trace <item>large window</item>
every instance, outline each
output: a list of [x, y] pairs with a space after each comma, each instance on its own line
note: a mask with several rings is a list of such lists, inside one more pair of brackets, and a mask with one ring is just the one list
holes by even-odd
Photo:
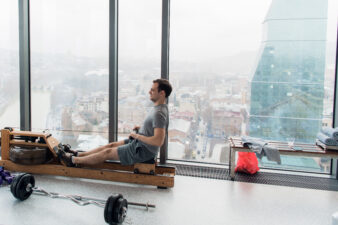
[[108, 0], [98, 2], [94, 0], [74, 1], [63, 0], [59, 1], [49, 0], [31, 0], [31, 61], [32, 67], [31, 85], [32, 93], [32, 129], [39, 130], [49, 129], [61, 142], [70, 144], [75, 148], [80, 148], [86, 150], [108, 143], [108, 72], [109, 4]]
[[170, 80], [175, 88], [170, 102], [171, 106], [171, 116], [169, 134], [169, 158], [218, 163], [227, 163], [229, 147], [224, 141], [229, 135], [240, 135], [246, 133], [246, 126], [248, 118], [248, 101], [250, 100], [249, 79], [261, 41], [264, 17], [271, 1], [235, 1], [228, 2], [213, 0], [206, 3], [200, 0], [171, 1], [170, 62]]
[[[184, 0], [186, 1], [172, 1], [171, 20], [171, 38], [170, 79], [175, 87], [171, 104], [171, 126], [169, 132], [169, 158], [208, 162], [224, 163], [228, 161], [228, 146], [225, 142], [226, 137], [247, 135], [267, 139], [286, 141], [291, 137], [297, 142], [315, 143], [316, 134], [323, 125], [331, 126], [332, 120], [335, 54], [336, 24], [337, 11], [328, 10], [328, 1], [283, 1], [269, 0], [256, 2], [246, 1], [228, 2], [212, 1], [205, 5], [203, 1]], [[329, 172], [328, 159], [282, 157], [282, 166], [261, 160], [261, 166], [322, 172]]]
[[19, 35], [18, 30], [18, 1], [2, 0], [0, 3], [0, 130], [7, 126], [19, 128], [20, 122], [20, 114], [19, 107], [20, 109], [19, 98], [19, 53], [18, 49], [19, 43], [18, 39]]
[[119, 2], [119, 68], [118, 77], [119, 81], [118, 86], [118, 133], [119, 139], [126, 138], [135, 125], [142, 126], [147, 113], [152, 106], [148, 93], [152, 85], [153, 79], [160, 78], [161, 48], [161, 1], [155, 0], [124, 0]]
[[[169, 134], [169, 159], [183, 160], [223, 164], [228, 162], [229, 145], [226, 140], [230, 136], [240, 136], [247, 135], [264, 139], [286, 141], [293, 139], [297, 142], [314, 143], [317, 133], [322, 126], [332, 126], [336, 54], [338, 2], [334, 0], [302, 0], [226, 1], [210, 0], [207, 4], [201, 0], [172, 0], [170, 10], [170, 54], [169, 77], [174, 89], [169, 102], [170, 119]], [[85, 150], [108, 142], [108, 102], [109, 0], [98, 1], [92, 0], [75, 1], [63, 0], [31, 0], [30, 5], [32, 120], [32, 130], [49, 129], [60, 141]], [[160, 77], [161, 68], [161, 39], [162, 1], [154, 0], [119, 0], [118, 17], [118, 133], [118, 139], [126, 138], [134, 125], [141, 125], [152, 104], [148, 93], [153, 80]], [[18, 1], [2, 0], [0, 7], [0, 126], [19, 127], [19, 98]], [[304, 170], [314, 172], [330, 172], [330, 159], [293, 157], [282, 156], [282, 164], [278, 165], [263, 158], [260, 162], [261, 167]]]

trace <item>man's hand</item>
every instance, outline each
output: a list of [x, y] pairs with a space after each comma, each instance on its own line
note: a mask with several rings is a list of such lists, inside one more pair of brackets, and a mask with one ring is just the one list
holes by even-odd
[[134, 132], [135, 130], [137, 134], [138, 130], [139, 132], [140, 126], [135, 126], [133, 129]]
[[139, 134], [137, 134], [133, 132], [131, 134], [130, 132], [129, 138], [134, 139], [136, 139], [137, 141]]
[[163, 128], [155, 128], [154, 131], [154, 136], [146, 136], [134, 133], [130, 133], [129, 138], [138, 140], [149, 145], [151, 145], [155, 146], [160, 147], [163, 145], [165, 137], [165, 129]]

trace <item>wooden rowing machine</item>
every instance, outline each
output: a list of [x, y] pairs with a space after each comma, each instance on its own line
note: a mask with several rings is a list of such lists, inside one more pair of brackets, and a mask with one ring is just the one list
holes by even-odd
[[[6, 128], [1, 130], [1, 156], [0, 165], [11, 171], [24, 172], [36, 174], [43, 174], [94, 179], [122, 182], [141, 184], [152, 185], [161, 188], [173, 187], [174, 185], [175, 167], [157, 164], [156, 162], [152, 163], [138, 163], [132, 166], [124, 166], [117, 162], [108, 161], [99, 165], [82, 167], [81, 168], [73, 167], [67, 167], [58, 160], [58, 147], [61, 143], [49, 133], [41, 132], [17, 131], [11, 128]], [[51, 153], [53, 160], [49, 160], [48, 163], [32, 165], [19, 164], [10, 159], [10, 149], [16, 146], [21, 146], [45, 148]]]

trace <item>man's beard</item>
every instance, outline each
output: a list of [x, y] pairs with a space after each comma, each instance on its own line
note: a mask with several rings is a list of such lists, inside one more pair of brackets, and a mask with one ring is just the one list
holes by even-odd
[[149, 99], [153, 102], [156, 102], [158, 100], [156, 99], [151, 98]]

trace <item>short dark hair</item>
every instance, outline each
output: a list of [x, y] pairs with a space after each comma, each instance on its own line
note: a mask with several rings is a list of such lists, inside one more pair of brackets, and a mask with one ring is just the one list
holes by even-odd
[[164, 79], [157, 79], [152, 81], [154, 82], [152, 83], [158, 83], [158, 90], [159, 92], [163, 90], [165, 92], [166, 96], [165, 95], [166, 99], [170, 95], [172, 91], [172, 87], [168, 80]]

